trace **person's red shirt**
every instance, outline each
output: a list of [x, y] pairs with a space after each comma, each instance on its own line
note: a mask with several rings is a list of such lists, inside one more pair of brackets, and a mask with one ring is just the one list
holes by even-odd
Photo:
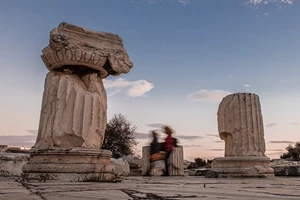
[[170, 133], [165, 139], [165, 151], [172, 151], [174, 148], [175, 138], [172, 137]]

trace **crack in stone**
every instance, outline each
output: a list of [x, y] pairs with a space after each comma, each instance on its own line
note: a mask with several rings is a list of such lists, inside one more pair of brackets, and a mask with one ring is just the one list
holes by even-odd
[[[286, 196], [293, 197], [300, 197], [300, 195], [286, 194], [280, 194], [276, 193], [266, 192], [254, 191], [257, 193], [265, 194], [277, 196], [288, 197]], [[244, 190], [238, 190], [236, 191], [243, 192], [248, 192], [250, 191]]]
[[[134, 199], [135, 200], [151, 199], [162, 200], [172, 200], [188, 198], [196, 198], [198, 199], [202, 197], [202, 198], [206, 198], [206, 196], [198, 196], [194, 195], [184, 196], [180, 195], [163, 197], [153, 193], [146, 193], [140, 192], [136, 190], [126, 189], [121, 189], [120, 191], [124, 192], [126, 194], [130, 197]], [[140, 197], [134, 194], [145, 194], [146, 197]]]
[[41, 193], [41, 192], [38, 191], [34, 192], [31, 191], [29, 185], [27, 184], [22, 180], [16, 180], [16, 182], [18, 182], [24, 186], [22, 187], [24, 187], [31, 193], [29, 194], [34, 194], [38, 196], [43, 200], [45, 200], [47, 199], [43, 197]]

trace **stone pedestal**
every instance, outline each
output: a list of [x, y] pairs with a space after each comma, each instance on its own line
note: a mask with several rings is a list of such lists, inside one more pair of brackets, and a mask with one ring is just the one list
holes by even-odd
[[23, 174], [22, 176], [24, 180], [37, 181], [55, 180], [70, 181], [112, 181], [115, 179], [114, 172], [114, 166], [110, 162], [111, 152], [106, 150], [95, 149], [77, 148], [50, 148], [48, 149], [33, 149], [30, 154], [30, 159], [28, 163], [23, 166]]
[[225, 96], [219, 106], [218, 115], [218, 126], [220, 138], [225, 141], [225, 158], [215, 158], [212, 163], [212, 167], [208, 171], [206, 177], [265, 177], [274, 176], [274, 170], [269, 166], [270, 160], [269, 158], [265, 156], [265, 145], [263, 123], [259, 98], [257, 95], [249, 93], [238, 93]]
[[[177, 146], [170, 156], [169, 160], [170, 158], [169, 172], [171, 176], [184, 176], [184, 166], [183, 151], [183, 147], [181, 146]], [[144, 146], [142, 150], [142, 173], [143, 175], [149, 170], [150, 166], [150, 146]], [[154, 171], [152, 174], [153, 175], [161, 175], [162, 173], [162, 169], [166, 168], [165, 167], [165, 165], [163, 161], [162, 162], [162, 163], [157, 164], [157, 167], [160, 169], [154, 169]], [[154, 168], [155, 168], [156, 165], [154, 163]], [[157, 161], [155, 162], [159, 162], [161, 161]]]
[[261, 177], [259, 178], [273, 177], [274, 173], [273, 169], [269, 167], [270, 159], [266, 157], [255, 157], [245, 156], [242, 156], [238, 157], [232, 157], [216, 158], [213, 160], [212, 167], [208, 172], [208, 176], [210, 176], [209, 172], [213, 171], [214, 172], [213, 177], [219, 178], [234, 177]]

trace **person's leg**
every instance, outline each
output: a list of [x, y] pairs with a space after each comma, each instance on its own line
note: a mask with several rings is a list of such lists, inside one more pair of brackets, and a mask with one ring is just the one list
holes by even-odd
[[150, 174], [152, 167], [152, 163], [150, 158], [149, 161], [149, 170], [143, 175], [146, 176], [150, 176]]
[[169, 176], [169, 159], [171, 152], [172, 151], [168, 151], [166, 154], [165, 161], [165, 175], [164, 173], [165, 176]]

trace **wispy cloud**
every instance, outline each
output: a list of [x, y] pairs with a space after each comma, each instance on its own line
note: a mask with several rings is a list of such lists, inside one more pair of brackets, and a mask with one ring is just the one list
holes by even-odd
[[178, 135], [177, 138], [188, 140], [195, 140], [203, 138], [202, 136], [192, 136], [194, 135], [190, 136], [182, 135]]
[[[169, 0], [170, 3], [178, 3], [184, 6], [192, 2], [190, 1], [192, 0]], [[159, 0], [148, 0], [148, 4], [156, 4], [158, 1]], [[132, 1], [133, 3], [136, 1]]]
[[114, 80], [108, 80], [104, 79], [104, 85], [106, 89], [112, 90], [109, 94], [108, 92], [108, 96], [112, 96], [115, 95], [120, 92], [123, 91], [125, 92], [127, 96], [132, 97], [136, 97], [145, 96], [145, 94], [154, 88], [154, 85], [151, 83], [145, 80], [129, 81], [125, 79], [121, 78], [118, 78]]
[[246, 92], [250, 92], [251, 90], [251, 85], [247, 83], [243, 84], [243, 85]]
[[[176, 135], [175, 137], [179, 139], [188, 140], [196, 140], [204, 138], [201, 136], [189, 135], [191, 136], [183, 135]], [[137, 132], [134, 134], [136, 139], [148, 139], [152, 137], [151, 133], [145, 133]]]
[[188, 0], [172, 0], [175, 1], [185, 6], [186, 5], [190, 3], [192, 1]]
[[219, 135], [217, 134], [206, 134], [206, 136], [210, 136], [219, 138]]
[[279, 125], [276, 123], [270, 123], [265, 125], [267, 126], [265, 127], [273, 127]]
[[148, 4], [155, 4], [157, 2], [154, 0], [148, 0]]
[[159, 123], [153, 123], [149, 124], [146, 124], [147, 126], [157, 128], [161, 128], [165, 126], [165, 124]]
[[151, 134], [137, 132], [134, 134], [136, 139], [147, 139], [151, 138]]
[[286, 144], [291, 144], [295, 142], [292, 141], [269, 141], [269, 143], [278, 143], [281, 144], [279, 143]]
[[290, 125], [300, 125], [300, 122], [291, 122]]
[[256, 5], [261, 5], [274, 4], [278, 6], [278, 5], [282, 4], [293, 5], [294, 0], [246, 0], [246, 3], [251, 5], [258, 6]]
[[209, 149], [207, 150], [214, 151], [224, 151], [224, 149]]
[[205, 101], [217, 102], [222, 100], [222, 98], [230, 94], [231, 94], [231, 92], [222, 90], [212, 90], [202, 89], [204, 90], [200, 90], [191, 94], [187, 95], [187, 99], [192, 102]]
[[269, 155], [267, 156], [270, 156], [273, 155], [271, 156], [278, 155], [278, 158], [280, 158], [280, 154], [281, 156], [283, 152], [269, 152], [265, 154]]
[[283, 149], [268, 149], [265, 151], [270, 152], [277, 152], [286, 151]]
[[218, 141], [214, 141], [214, 143], [224, 143], [224, 141], [222, 140], [216, 140]]
[[188, 148], [192, 148], [195, 147], [193, 148], [202, 147], [202, 145], [197, 145], [193, 144], [191, 145], [184, 145], [184, 147]]
[[19, 136], [4, 135], [0, 136], [0, 138], [1, 144], [6, 145], [18, 147], [24, 146], [25, 147], [32, 147], [34, 144], [36, 140], [37, 135], [32, 134], [30, 135], [17, 135]]
[[30, 134], [37, 135], [38, 131], [39, 130], [24, 130], [26, 131], [30, 133]]

